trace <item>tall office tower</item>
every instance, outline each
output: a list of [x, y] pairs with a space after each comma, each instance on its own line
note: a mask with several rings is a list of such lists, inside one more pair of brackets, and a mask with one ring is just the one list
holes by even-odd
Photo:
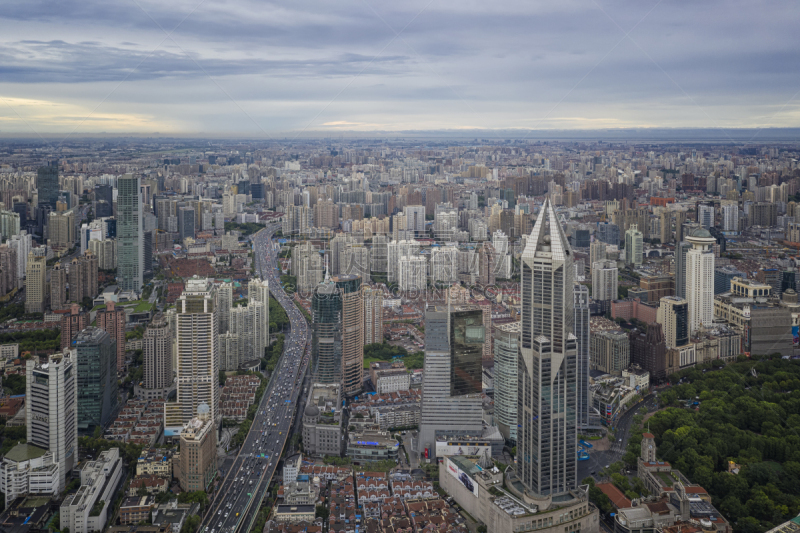
[[566, 492], [577, 486], [577, 340], [574, 335], [573, 254], [550, 200], [546, 199], [522, 255], [521, 292], [522, 296], [518, 415], [521, 426], [518, 430], [518, 470], [522, 483], [529, 492], [536, 495], [552, 495]]
[[204, 403], [209, 406], [211, 419], [216, 421], [220, 417], [218, 377], [219, 370], [218, 321], [213, 285], [207, 279], [194, 276], [186, 282], [185, 290], [176, 302], [177, 354], [177, 402], [165, 403], [165, 425], [171, 427], [181, 426], [187, 423], [195, 414], [199, 405]]
[[598, 330], [590, 332], [590, 340], [591, 368], [612, 375], [620, 376], [623, 370], [630, 366], [630, 341], [627, 333], [622, 330]]
[[361, 277], [354, 275], [342, 275], [333, 277], [341, 302], [342, 313], [341, 318], [342, 340], [342, 374], [343, 390], [347, 396], [354, 396], [362, 392], [363, 370], [364, 322], [364, 305], [362, 300]]
[[592, 264], [592, 299], [599, 301], [606, 301], [618, 299], [618, 269], [615, 261], [607, 261], [603, 260]]
[[252, 279], [248, 283], [248, 297], [250, 302], [260, 302], [263, 306], [260, 313], [261, 319], [257, 333], [258, 338], [257, 343], [258, 348], [256, 350], [259, 358], [264, 357], [264, 350], [269, 343], [269, 327], [270, 321], [269, 308], [270, 294], [268, 280]]
[[684, 229], [684, 225], [686, 221], [686, 211], [675, 211], [675, 242], [678, 243], [684, 241], [685, 235]]
[[144, 388], [150, 390], [160, 390], [165, 391], [169, 389], [173, 382], [173, 358], [172, 354], [173, 344], [168, 322], [163, 315], [159, 315], [148, 325], [143, 338], [143, 366]]
[[94, 214], [96, 218], [110, 217], [113, 216], [113, 189], [111, 185], [96, 185], [94, 191], [95, 195]]
[[484, 286], [491, 286], [495, 284], [495, 264], [497, 259], [494, 247], [491, 243], [485, 241], [479, 250], [479, 283]]
[[404, 215], [406, 218], [406, 229], [409, 230], [414, 231], [415, 236], [423, 236], [425, 232], [426, 215], [425, 206], [419, 205], [408, 205], [404, 207]]
[[697, 222], [704, 228], [708, 229], [714, 226], [714, 207], [707, 205], [701, 204], [697, 206]]
[[60, 262], [56, 263], [51, 271], [50, 282], [50, 307], [52, 311], [63, 309], [66, 307], [67, 303], [66, 291], [67, 281], [67, 273]]
[[578, 428], [588, 427], [591, 408], [589, 385], [590, 385], [590, 323], [589, 290], [585, 285], [575, 284], [573, 293], [574, 301], [574, 333], [577, 339], [577, 409], [576, 414]]
[[436, 437], [455, 436], [480, 436], [482, 432], [482, 357], [486, 332], [483, 323], [483, 311], [477, 306], [463, 306], [439, 307], [428, 308], [425, 315], [426, 342], [419, 437], [419, 451], [424, 457], [433, 459], [436, 455]]
[[518, 352], [520, 328], [520, 321], [498, 325], [495, 329], [494, 348], [494, 413], [499, 428], [505, 439], [513, 445], [516, 444], [518, 419], [517, 418], [518, 386]]
[[26, 292], [25, 313], [43, 313], [45, 309], [47, 291], [46, 278], [46, 257], [34, 255], [31, 251], [28, 256], [26, 275]]
[[362, 288], [362, 295], [364, 306], [364, 345], [383, 342], [383, 291], [379, 288], [374, 288], [364, 285]]
[[722, 206], [722, 221], [723, 231], [739, 232], [739, 209], [737, 203], [730, 203]]
[[713, 249], [716, 240], [705, 228], [694, 228], [686, 239], [693, 247], [687, 252], [686, 265], [686, 297], [688, 301], [689, 321], [689, 335], [694, 334], [701, 326], [708, 327], [712, 326], [714, 311], [714, 273], [715, 257]]
[[76, 378], [78, 373], [70, 352], [51, 354], [43, 365], [38, 358], [28, 359], [26, 369], [26, 412], [27, 442], [50, 451], [59, 465], [59, 482], [58, 493], [64, 489], [66, 479], [78, 462], [77, 403]]
[[671, 212], [667, 208], [663, 208], [663, 209], [660, 215], [660, 240], [662, 244], [666, 244], [672, 242], [672, 233]]
[[82, 312], [79, 304], [72, 303], [68, 312], [60, 314], [60, 324], [61, 338], [60, 347], [62, 350], [71, 346], [73, 338], [82, 330], [89, 326], [89, 316], [88, 312]]
[[98, 310], [96, 317], [96, 322], [97, 326], [107, 332], [116, 342], [116, 367], [119, 371], [125, 368], [125, 355], [126, 333], [125, 329], [126, 319], [126, 314], [123, 308], [117, 308], [113, 301], [108, 301], [105, 309]]
[[686, 298], [686, 266], [687, 254], [692, 245], [685, 241], [676, 243], [675, 254], [675, 295], [681, 298]]
[[104, 330], [89, 326], [78, 334], [74, 342], [77, 353], [77, 430], [84, 435], [92, 435], [97, 427], [103, 430], [111, 421], [116, 412], [118, 401], [117, 370], [116, 363], [116, 341]]
[[223, 334], [230, 331], [230, 313], [233, 302], [233, 284], [229, 282], [223, 282], [218, 288], [216, 293], [217, 297], [217, 307], [219, 319], [219, 334]]
[[130, 174], [126, 174], [117, 180], [118, 190], [117, 206], [118, 216], [117, 230], [118, 234], [118, 277], [120, 289], [139, 292], [142, 288], [144, 271], [144, 248], [142, 206], [140, 188], [140, 178]]
[[636, 224], [632, 224], [629, 230], [625, 234], [625, 252], [626, 264], [636, 266], [641, 266], [643, 259], [643, 235]]
[[657, 322], [662, 325], [666, 346], [672, 348], [686, 345], [689, 339], [688, 318], [689, 316], [688, 303], [686, 299], [675, 296], [669, 296], [660, 298], [660, 304], [657, 313]]
[[592, 242], [590, 246], [590, 258], [589, 267], [591, 268], [592, 265], [597, 262], [606, 260], [606, 248], [607, 244], [601, 241], [597, 240]]
[[180, 207], [178, 211], [178, 231], [181, 242], [183, 243], [186, 238], [195, 238], [195, 210], [191, 207]]
[[342, 383], [342, 308], [340, 295], [335, 283], [327, 278], [315, 287], [311, 304], [312, 322], [311, 326], [312, 334], [312, 357], [316, 365], [316, 377], [314, 381], [325, 384]]
[[53, 162], [56, 164], [51, 164], [38, 168], [37, 173], [36, 185], [38, 193], [38, 201], [39, 205], [49, 205], [55, 212], [59, 194], [59, 188], [58, 169], [57, 162]]

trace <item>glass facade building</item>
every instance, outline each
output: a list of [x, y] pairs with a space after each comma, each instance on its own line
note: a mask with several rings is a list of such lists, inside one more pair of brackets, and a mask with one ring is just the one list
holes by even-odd
[[48, 205], [55, 212], [56, 206], [59, 196], [58, 165], [49, 165], [38, 168], [36, 184], [38, 193], [38, 205]]
[[483, 323], [483, 311], [479, 308], [474, 309], [458, 310], [450, 313], [450, 329], [449, 333], [452, 357], [450, 387], [450, 396], [457, 396], [482, 392], [482, 356], [485, 339], [485, 329]]
[[140, 190], [140, 178], [127, 174], [118, 179], [118, 222], [117, 227], [118, 237], [118, 280], [120, 289], [140, 291], [143, 283], [144, 267], [144, 247], [142, 209]]
[[96, 428], [104, 429], [111, 421], [117, 409], [118, 396], [116, 354], [116, 341], [105, 330], [95, 327], [88, 327], [78, 334], [73, 342], [77, 352], [77, 378], [78, 432], [85, 435], [92, 435]]
[[336, 285], [333, 281], [327, 280], [321, 283], [315, 288], [311, 303], [312, 321], [312, 356], [316, 366], [316, 382], [328, 384], [340, 383], [342, 378], [341, 372], [342, 352], [342, 306]]

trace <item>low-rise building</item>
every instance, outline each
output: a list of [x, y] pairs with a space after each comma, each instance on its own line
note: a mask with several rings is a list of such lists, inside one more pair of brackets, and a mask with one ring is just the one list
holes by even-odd
[[101, 453], [97, 460], [89, 461], [80, 472], [81, 485], [77, 492], [67, 495], [61, 504], [59, 517], [62, 530], [68, 527], [71, 533], [90, 533], [104, 529], [108, 519], [108, 511], [115, 492], [122, 478], [122, 462], [118, 448], [112, 448]]
[[377, 394], [382, 394], [408, 390], [410, 385], [410, 377], [404, 363], [400, 362], [389, 363], [387, 362], [375, 362], [370, 365], [370, 378], [374, 389]]
[[365, 430], [361, 432], [354, 431], [349, 434], [346, 454], [353, 462], [358, 464], [366, 462], [370, 462], [388, 460], [397, 460], [399, 451], [399, 442], [395, 439], [387, 432], [372, 430]]
[[7, 453], [0, 464], [0, 491], [5, 494], [5, 505], [8, 506], [16, 497], [28, 494], [40, 494], [57, 495], [59, 488], [59, 464], [55, 461], [52, 453], [40, 447], [30, 444], [18, 444]]
[[125, 525], [136, 524], [140, 522], [149, 520], [151, 511], [155, 504], [155, 500], [153, 496], [136, 496], [124, 498], [119, 510], [119, 517], [120, 523]]
[[282, 522], [296, 523], [304, 521], [310, 522], [314, 520], [315, 514], [315, 505], [277, 505], [275, 511], [275, 521]]
[[131, 482], [128, 491], [128, 496], [130, 497], [137, 496], [140, 489], [146, 490], [148, 494], [153, 495], [158, 493], [167, 492], [169, 486], [169, 482], [166, 478], [153, 475], [146, 475], [144, 476], [136, 476]]
[[136, 476], [158, 476], [171, 480], [173, 468], [173, 451], [154, 448], [149, 449], [144, 449], [137, 461], [136, 472]]
[[342, 447], [341, 388], [340, 384], [313, 384], [307, 402], [303, 417], [303, 444], [305, 453], [311, 456], [340, 455]]

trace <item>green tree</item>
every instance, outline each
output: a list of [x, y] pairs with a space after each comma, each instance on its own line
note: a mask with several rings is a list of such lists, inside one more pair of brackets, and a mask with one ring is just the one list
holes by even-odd
[[323, 520], [327, 520], [329, 516], [329, 510], [323, 505], [317, 505], [315, 509], [315, 517], [318, 518], [322, 518]]

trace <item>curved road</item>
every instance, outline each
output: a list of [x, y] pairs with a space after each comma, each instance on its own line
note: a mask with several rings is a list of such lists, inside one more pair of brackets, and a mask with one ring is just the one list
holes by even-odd
[[262, 279], [268, 280], [271, 294], [283, 307], [290, 321], [291, 330], [284, 343], [284, 352], [271, 378], [260, 403], [249, 433], [230, 470], [220, 475], [227, 475], [215, 495], [203, 520], [202, 533], [223, 533], [249, 532], [256, 518], [262, 501], [268, 489], [292, 426], [299, 394], [302, 390], [304, 379], [310, 356], [309, 327], [306, 320], [292, 300], [286, 295], [281, 286], [276, 264], [276, 254], [271, 239], [278, 226], [272, 225], [254, 236], [253, 247], [257, 272]]

